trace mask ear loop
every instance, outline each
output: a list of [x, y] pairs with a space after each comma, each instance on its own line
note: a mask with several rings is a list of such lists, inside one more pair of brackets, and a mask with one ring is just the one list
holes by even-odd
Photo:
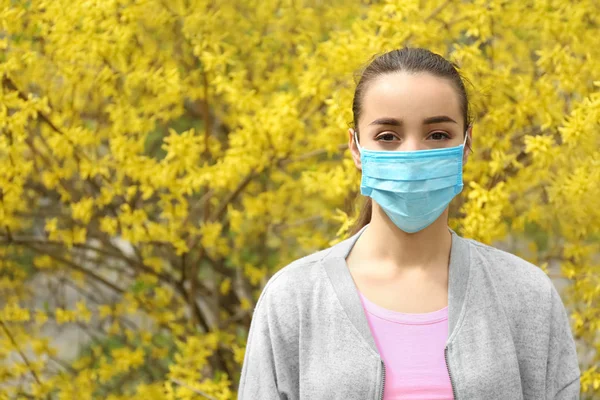
[[354, 139], [356, 144], [359, 151], [359, 154], [362, 154], [362, 149], [358, 141], [357, 134], [356, 130], [353, 130], [354, 134]]
[[465, 133], [465, 138], [463, 143], [463, 147], [466, 146], [466, 142], [468, 137], [468, 128], [467, 131]]
[[466, 132], [465, 130], [465, 137], [464, 141], [462, 145], [463, 149], [462, 150], [462, 155], [461, 164], [464, 164], [465, 160], [465, 155], [466, 157], [465, 151], [466, 143], [468, 136], [468, 127]]

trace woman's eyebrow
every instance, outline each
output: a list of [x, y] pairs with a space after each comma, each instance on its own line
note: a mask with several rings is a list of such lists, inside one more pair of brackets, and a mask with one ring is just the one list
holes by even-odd
[[426, 124], [432, 124], [446, 122], [451, 122], [457, 124], [457, 122], [451, 118], [447, 116], [443, 115], [439, 116], [430, 117], [425, 119], [424, 119], [423, 123]]
[[385, 118], [379, 118], [371, 122], [369, 125], [383, 125], [398, 126], [402, 126], [403, 122], [401, 120], [393, 118], [387, 117], [383, 117]]

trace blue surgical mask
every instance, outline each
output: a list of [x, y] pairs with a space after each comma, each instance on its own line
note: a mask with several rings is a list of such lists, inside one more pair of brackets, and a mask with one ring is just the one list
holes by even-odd
[[362, 167], [361, 194], [371, 197], [384, 211], [398, 228], [408, 233], [418, 232], [433, 223], [444, 211], [454, 197], [463, 190], [462, 172], [463, 156], [467, 135], [465, 132], [465, 142], [457, 147], [414, 151], [380, 151], [365, 149], [360, 146], [355, 130], [354, 138], [360, 153]]

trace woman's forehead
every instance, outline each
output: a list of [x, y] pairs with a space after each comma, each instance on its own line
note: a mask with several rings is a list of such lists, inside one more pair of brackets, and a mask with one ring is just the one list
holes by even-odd
[[410, 73], [401, 72], [397, 73], [385, 74], [373, 80], [367, 87], [363, 98], [361, 122], [369, 124], [373, 120], [383, 116], [401, 119], [407, 123], [411, 123], [435, 115], [447, 115], [459, 122], [462, 118], [458, 92], [449, 80], [426, 73]]

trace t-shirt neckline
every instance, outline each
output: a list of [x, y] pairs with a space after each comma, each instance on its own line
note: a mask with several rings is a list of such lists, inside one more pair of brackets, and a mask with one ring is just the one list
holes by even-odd
[[399, 312], [382, 307], [372, 302], [359, 291], [359, 295], [366, 311], [375, 316], [391, 322], [412, 325], [421, 325], [437, 323], [448, 319], [448, 306], [436, 311], [425, 313], [405, 313]]

